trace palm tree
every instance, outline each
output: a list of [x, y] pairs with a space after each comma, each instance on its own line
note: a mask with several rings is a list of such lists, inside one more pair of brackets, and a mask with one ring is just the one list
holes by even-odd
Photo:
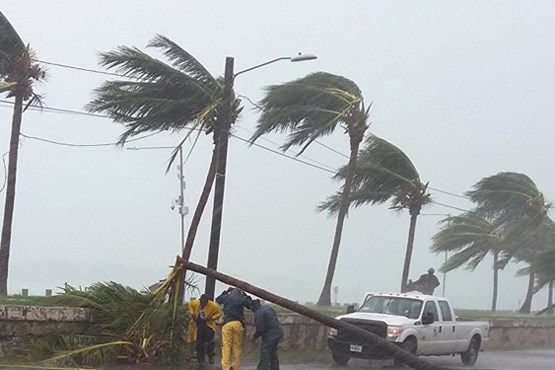
[[550, 219], [548, 218], [545, 233], [545, 245], [543, 250], [539, 252], [534, 263], [537, 279], [537, 289], [547, 286], [548, 292], [548, 300], [546, 308], [544, 311], [553, 315], [554, 310], [553, 297], [553, 284], [555, 280], [555, 223]]
[[[413, 250], [417, 219], [423, 206], [431, 202], [431, 197], [427, 190], [428, 184], [424, 184], [420, 179], [420, 175], [407, 155], [400, 149], [391, 143], [375, 135], [371, 135], [367, 139], [364, 148], [360, 151], [353, 180], [353, 185], [349, 200], [352, 205], [356, 207], [366, 204], [381, 204], [389, 200], [391, 201], [391, 209], [399, 211], [407, 209], [410, 215], [410, 222], [401, 282], [401, 291], [404, 291], [407, 284]], [[341, 194], [336, 194], [320, 205], [319, 210], [326, 210], [332, 212], [337, 212], [340, 204]], [[345, 179], [347, 167], [343, 167], [337, 172], [336, 179]]]
[[270, 132], [289, 132], [289, 136], [282, 146], [282, 150], [287, 150], [293, 146], [301, 146], [300, 154], [313, 142], [319, 138], [331, 134], [337, 127], [342, 127], [349, 136], [350, 144], [350, 156], [343, 186], [341, 204], [337, 213], [337, 219], [333, 243], [324, 285], [318, 300], [319, 305], [331, 305], [331, 287], [339, 250], [344, 222], [349, 206], [349, 196], [351, 189], [351, 184], [360, 144], [368, 127], [368, 117], [370, 107], [366, 108], [362, 94], [358, 86], [352, 81], [344, 77], [324, 72], [317, 72], [287, 83], [267, 87], [265, 96], [260, 103], [262, 113], [255, 131], [251, 139], [251, 144], [261, 136]]
[[504, 268], [504, 264], [500, 263], [499, 256], [506, 238], [503, 232], [503, 228], [474, 211], [469, 211], [460, 215], [449, 217], [441, 221], [442, 225], [441, 229], [432, 238], [433, 242], [432, 251], [436, 253], [447, 252], [457, 252], [448, 258], [441, 268], [442, 272], [448, 272], [465, 264], [469, 270], [474, 270], [483, 260], [489, 254], [493, 254], [493, 287], [492, 312], [496, 312], [496, 307], [498, 292], [498, 274], [500, 269]]
[[[512, 256], [531, 264], [529, 272], [529, 282], [526, 297], [520, 311], [524, 313], [530, 313], [535, 279], [533, 261], [534, 253], [540, 250], [535, 247], [531, 247], [530, 244], [537, 244], [540, 227], [546, 220], [548, 211], [551, 205], [545, 201], [544, 197], [535, 184], [527, 175], [513, 172], [503, 172], [482, 179], [473, 186], [473, 190], [466, 193], [473, 202], [477, 203], [477, 211], [487, 217], [494, 217], [497, 223], [506, 225], [507, 229], [517, 230], [524, 227], [532, 232], [528, 234], [534, 243], [522, 242], [517, 249], [512, 252]], [[513, 235], [523, 235], [523, 232], [517, 233]]]
[[[188, 131], [178, 148], [182, 146], [184, 142], [193, 132], [197, 132], [197, 139], [201, 132], [213, 135], [214, 147], [210, 166], [202, 192], [190, 225], [182, 255], [185, 260], [189, 259], [192, 248], [201, 217], [206, 205], [216, 174], [218, 136], [223, 106], [223, 79], [213, 77], [197, 59], [165, 36], [156, 35], [148, 46], [162, 52], [169, 61], [169, 64], [157, 59], [134, 47], [120, 46], [114, 51], [102, 53], [100, 57], [101, 66], [113, 68], [128, 79], [117, 81], [108, 81], [95, 90], [96, 97], [87, 107], [89, 111], [106, 113], [115, 121], [124, 125], [125, 129], [118, 142], [123, 145], [129, 137], [148, 131]], [[235, 122], [241, 110], [240, 101], [233, 96], [230, 103], [231, 123]], [[176, 149], [171, 159], [178, 153]]]
[[6, 295], [13, 220], [19, 144], [19, 139], [25, 102], [29, 105], [36, 102], [40, 104], [40, 96], [34, 92], [34, 85], [45, 78], [45, 72], [37, 63], [33, 51], [23, 43], [20, 37], [4, 15], [0, 11], [0, 93], [7, 93], [7, 96], [15, 99], [12, 121], [6, 194], [0, 248], [0, 295]]

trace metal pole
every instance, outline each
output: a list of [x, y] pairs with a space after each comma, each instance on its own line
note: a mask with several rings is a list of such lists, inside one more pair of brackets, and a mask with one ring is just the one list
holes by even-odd
[[185, 188], [183, 169], [183, 160], [182, 145], [179, 148], [179, 181], [180, 185], [179, 206], [179, 210], [181, 221], [181, 247], [180, 249], [182, 253], [185, 243], [185, 217], [184, 192], [184, 186]]
[[[217, 169], [215, 183], [214, 201], [208, 257], [207, 265], [208, 269], [217, 270], [221, 231], [224, 199], [225, 181], [229, 133], [231, 125], [231, 107], [233, 94], [234, 72], [234, 57], [226, 57], [223, 90], [222, 122], [215, 129], [216, 143]], [[216, 279], [207, 275], [205, 288], [205, 292], [209, 297], [214, 298]]]
[[[447, 272], [444, 271], [443, 276], [442, 292], [442, 296], [445, 297], [446, 287], [446, 280]], [[447, 261], [448, 259], [448, 253], [446, 250], [445, 254], [444, 262], [444, 266]], [[449, 218], [447, 225], [449, 228], [450, 224], [450, 220], [451, 214], [448, 214], [448, 218]]]

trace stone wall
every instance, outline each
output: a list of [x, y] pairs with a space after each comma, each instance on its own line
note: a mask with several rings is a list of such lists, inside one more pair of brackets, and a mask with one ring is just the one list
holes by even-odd
[[[9, 354], [15, 349], [23, 348], [25, 342], [30, 336], [47, 334], [52, 332], [80, 333], [93, 321], [87, 310], [78, 308], [14, 306], [0, 306], [0, 357]], [[487, 349], [555, 348], [555, 319], [538, 318], [517, 320], [511, 319], [499, 319], [491, 320], [490, 339]], [[282, 324], [284, 333], [284, 339], [280, 346], [283, 350], [326, 350], [329, 329], [317, 322], [296, 314], [280, 314], [279, 318]], [[246, 315], [246, 331], [245, 346], [247, 351], [251, 346], [248, 340], [254, 331], [252, 320], [252, 315]]]
[[26, 340], [35, 335], [44, 335], [52, 332], [71, 333], [78, 333], [83, 331], [91, 322], [91, 318], [89, 313], [86, 309], [62, 307], [46, 307], [18, 306], [0, 305], [0, 357], [10, 354], [15, 349], [19, 349], [24, 348]]
[[490, 320], [490, 327], [489, 342], [487, 348], [492, 349], [510, 349], [533, 348], [555, 348], [555, 318], [539, 318], [537, 319], [500, 319]]

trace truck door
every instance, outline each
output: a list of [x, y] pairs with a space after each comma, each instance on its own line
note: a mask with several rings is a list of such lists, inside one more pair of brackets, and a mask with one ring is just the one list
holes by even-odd
[[450, 306], [448, 302], [443, 300], [439, 300], [438, 303], [442, 319], [441, 335], [442, 345], [442, 349], [444, 353], [451, 353], [455, 352], [456, 341], [457, 337], [456, 328], [456, 323], [455, 319], [452, 314]]
[[418, 354], [441, 354], [446, 353], [442, 348], [441, 336], [443, 330], [436, 303], [433, 301], [427, 301], [425, 304], [422, 316], [431, 313], [434, 319], [433, 323], [425, 325], [422, 325], [421, 335], [419, 346]]

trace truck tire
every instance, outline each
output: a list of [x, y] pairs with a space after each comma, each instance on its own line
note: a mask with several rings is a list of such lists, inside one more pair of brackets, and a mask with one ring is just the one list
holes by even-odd
[[480, 348], [481, 342], [480, 336], [474, 335], [470, 341], [468, 349], [463, 353], [461, 353], [461, 362], [466, 366], [471, 366], [475, 364], [477, 360]]
[[[404, 342], [400, 344], [400, 348], [414, 355], [416, 355], [417, 347], [418, 346], [416, 338], [412, 337], [408, 337]], [[394, 358], [394, 365], [397, 366], [403, 366], [404, 364], [403, 362], [396, 358]]]
[[347, 365], [348, 362], [351, 356], [350, 353], [341, 351], [336, 351], [332, 352], [332, 357], [336, 364], [342, 366]]

